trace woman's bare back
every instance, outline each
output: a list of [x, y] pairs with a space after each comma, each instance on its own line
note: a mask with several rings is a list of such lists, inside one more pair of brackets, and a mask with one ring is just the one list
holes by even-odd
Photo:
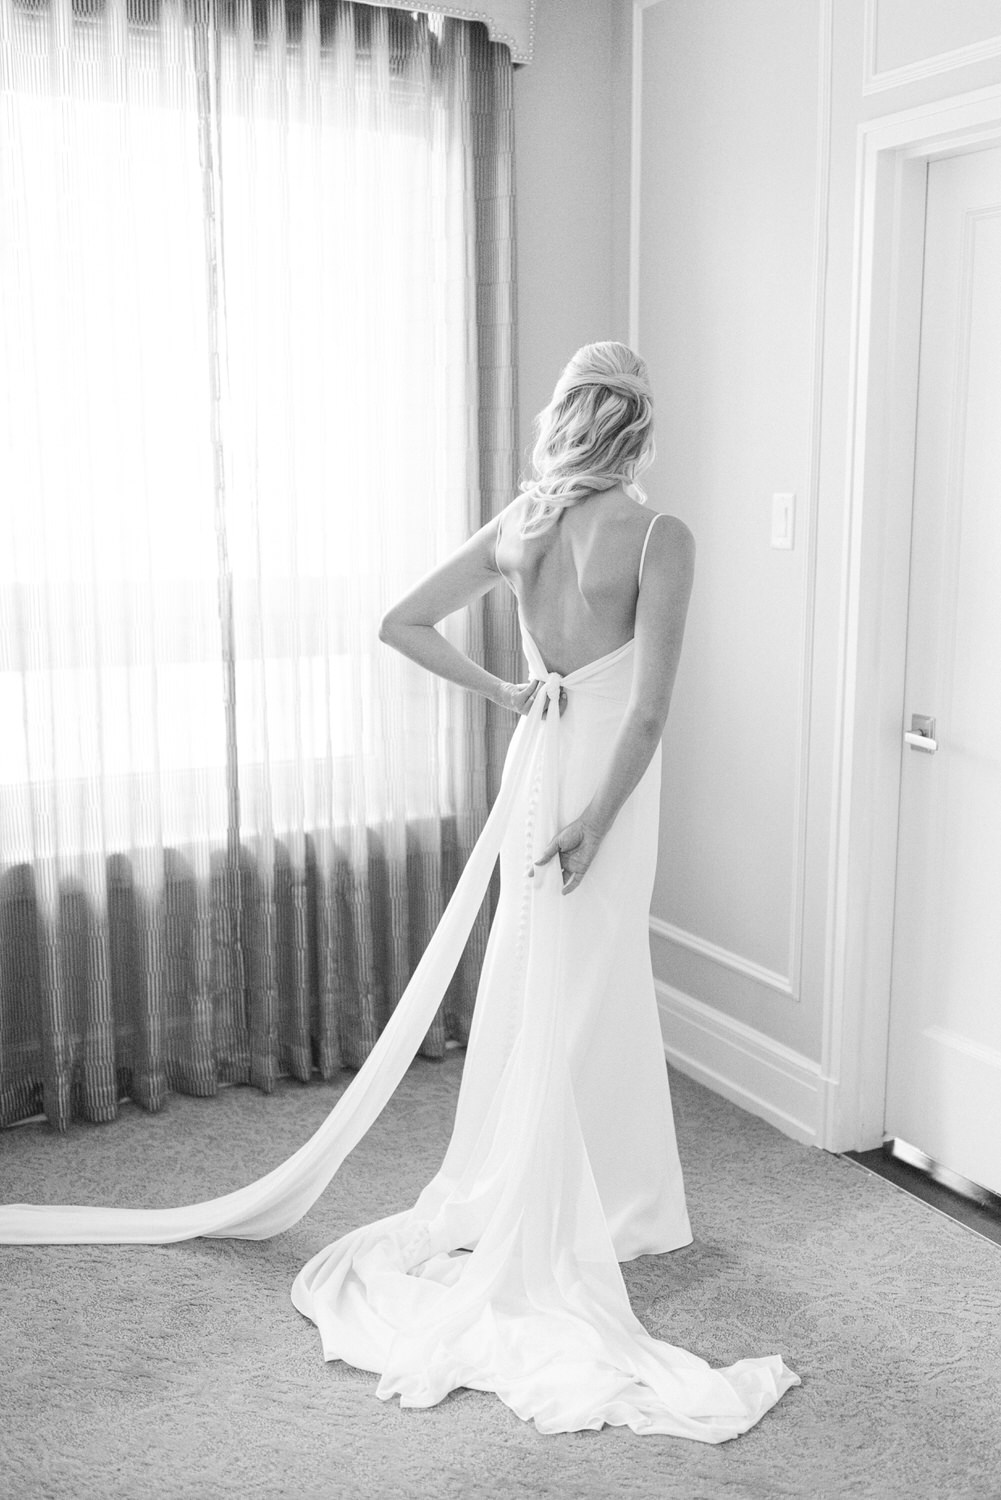
[[514, 501], [500, 517], [495, 564], [516, 593], [523, 622], [549, 669], [565, 675], [623, 646], [634, 634], [640, 560], [646, 535], [654, 516], [618, 489], [597, 493], [565, 510], [550, 529], [537, 537], [523, 538], [519, 531], [529, 504], [527, 498]]

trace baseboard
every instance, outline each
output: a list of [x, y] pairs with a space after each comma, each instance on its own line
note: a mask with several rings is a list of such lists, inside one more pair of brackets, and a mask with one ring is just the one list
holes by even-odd
[[657, 980], [655, 984], [667, 1059], [682, 1072], [799, 1141], [817, 1145], [821, 1143], [824, 1093], [819, 1064], [739, 1021]]

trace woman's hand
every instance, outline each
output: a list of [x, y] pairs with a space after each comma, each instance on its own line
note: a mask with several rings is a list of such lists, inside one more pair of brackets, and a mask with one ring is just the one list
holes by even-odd
[[569, 894], [580, 885], [601, 843], [601, 836], [581, 818], [577, 818], [558, 833], [535, 863], [536, 868], [545, 864], [558, 854], [563, 877], [563, 894]]
[[[534, 701], [536, 693], [542, 685], [540, 680], [533, 680], [525, 684], [502, 683], [494, 700], [499, 706], [511, 709], [523, 716], [528, 714]], [[559, 710], [561, 717], [566, 709], [568, 700], [566, 690], [561, 686], [559, 694]], [[546, 703], [541, 717], [545, 718], [550, 704]]]
[[523, 716], [528, 714], [540, 685], [539, 680], [533, 680], [527, 683], [511, 683], [501, 682], [495, 701], [499, 706], [509, 709]]

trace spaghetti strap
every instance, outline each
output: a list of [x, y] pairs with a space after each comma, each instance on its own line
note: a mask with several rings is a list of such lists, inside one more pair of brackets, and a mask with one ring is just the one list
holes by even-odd
[[663, 513], [657, 512], [653, 517], [648, 527], [640, 557], [637, 582], [637, 587], [641, 586], [645, 560], [647, 549], [652, 531], [657, 521]]

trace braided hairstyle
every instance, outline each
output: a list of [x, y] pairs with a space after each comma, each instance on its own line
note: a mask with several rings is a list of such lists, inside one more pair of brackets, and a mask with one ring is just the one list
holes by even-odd
[[522, 537], [539, 536], [554, 524], [561, 511], [592, 494], [621, 484], [642, 504], [647, 496], [637, 481], [654, 459], [652, 396], [645, 362], [624, 344], [608, 341], [584, 345], [569, 361], [558, 380], [551, 401], [536, 418], [536, 440], [531, 459], [536, 477], [520, 484], [530, 501], [521, 529]]

